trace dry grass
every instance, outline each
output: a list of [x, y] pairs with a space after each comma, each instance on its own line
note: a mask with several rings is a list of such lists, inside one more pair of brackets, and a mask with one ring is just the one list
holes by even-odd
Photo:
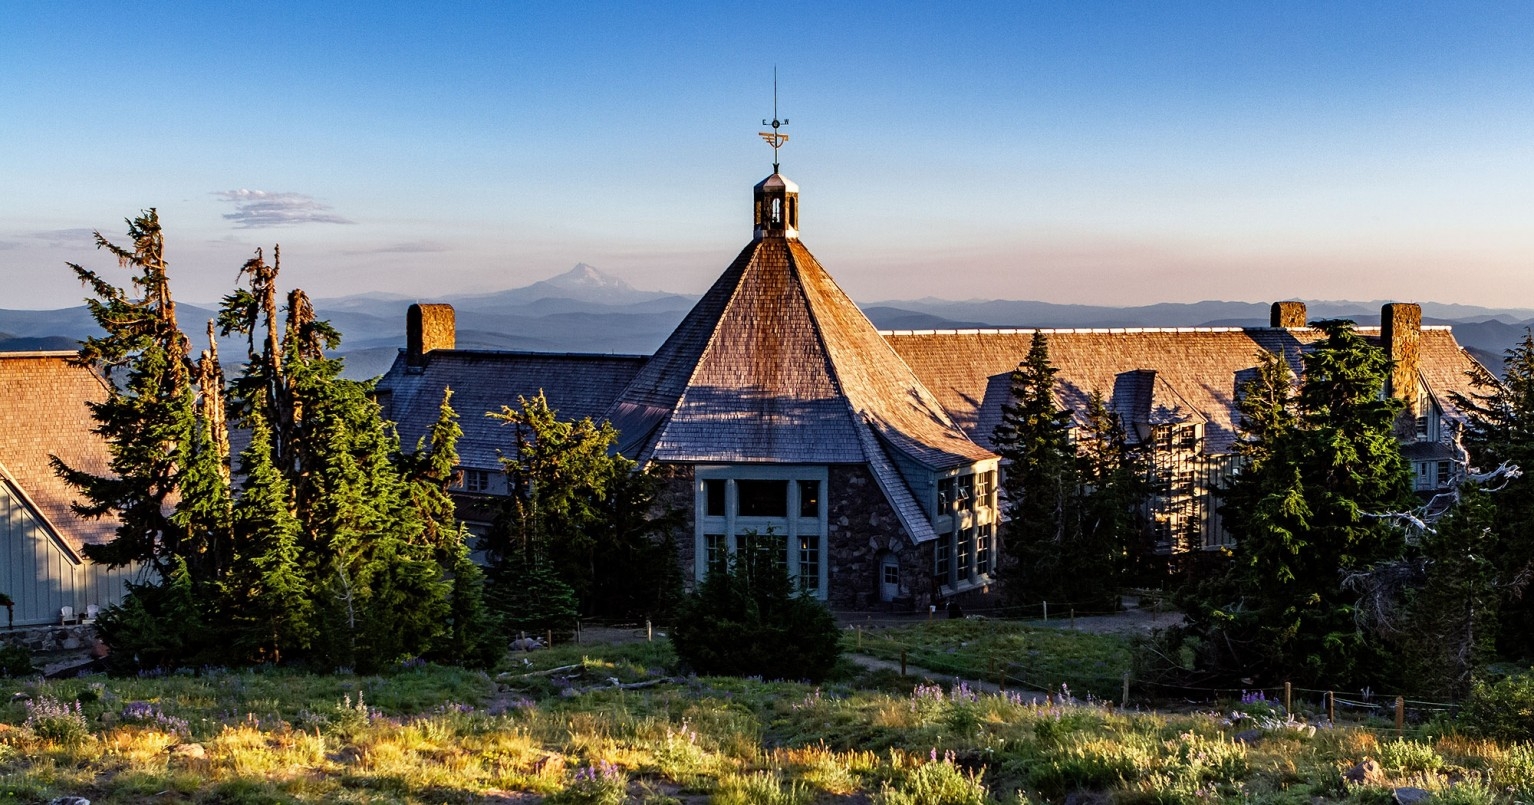
[[[905, 694], [729, 679], [702, 679], [627, 691], [590, 683], [593, 679], [641, 677], [656, 669], [655, 658], [609, 657], [589, 662], [592, 672], [572, 682], [514, 675], [498, 679], [457, 669], [425, 667], [374, 677], [311, 676], [284, 672], [219, 672], [145, 680], [92, 679], [25, 683], [2, 691], [33, 697], [0, 708], [0, 800], [44, 802], [69, 793], [99, 802], [472, 802], [532, 796], [570, 803], [704, 801], [798, 805], [842, 799], [891, 803], [1059, 802], [1081, 790], [1121, 803], [1383, 803], [1394, 785], [1422, 786], [1448, 805], [1506, 805], [1534, 796], [1534, 748], [1449, 735], [1381, 735], [1359, 727], [1315, 730], [1271, 729], [1252, 744], [1231, 737], [1242, 727], [1214, 714], [1127, 713], [1071, 700], [1034, 704], [1012, 697], [920, 686]], [[1343, 772], [1366, 757], [1379, 761], [1387, 780], [1369, 788], [1343, 782]], [[47, 722], [37, 704], [46, 696], [58, 702]], [[571, 658], [537, 657], [534, 671]]]

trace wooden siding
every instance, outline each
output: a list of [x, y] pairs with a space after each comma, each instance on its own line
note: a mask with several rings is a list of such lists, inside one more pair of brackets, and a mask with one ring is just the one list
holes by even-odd
[[82, 617], [88, 605], [106, 606], [120, 601], [126, 591], [125, 582], [136, 578], [137, 570], [133, 568], [111, 570], [74, 556], [8, 483], [0, 481], [0, 589], [14, 600], [14, 625], [19, 626], [59, 623], [61, 607], [70, 606]]

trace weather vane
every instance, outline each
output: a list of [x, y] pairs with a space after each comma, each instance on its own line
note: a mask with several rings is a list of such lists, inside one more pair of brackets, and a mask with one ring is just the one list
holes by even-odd
[[761, 124], [765, 126], [770, 125], [773, 130], [769, 132], [759, 132], [759, 136], [771, 146], [774, 152], [773, 163], [774, 174], [778, 173], [779, 168], [778, 149], [789, 140], [789, 135], [779, 132], [780, 126], [789, 124], [789, 120], [785, 118], [780, 120], [777, 116], [777, 78], [776, 67], [774, 67], [774, 100], [773, 119], [769, 121], [764, 119]]

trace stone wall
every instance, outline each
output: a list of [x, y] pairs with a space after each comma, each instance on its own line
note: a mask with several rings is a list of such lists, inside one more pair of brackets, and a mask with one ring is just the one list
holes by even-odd
[[658, 464], [653, 466], [652, 471], [665, 480], [658, 500], [662, 505], [683, 512], [674, 535], [685, 590], [691, 591], [695, 587], [694, 564], [696, 550], [695, 537], [696, 520], [694, 474], [693, 469], [690, 465]]
[[[838, 609], [893, 609], [911, 611], [932, 602], [930, 546], [914, 546], [879, 486], [863, 465], [829, 467], [828, 502], [829, 605]], [[893, 554], [900, 564], [901, 594], [893, 603], [881, 602], [879, 577], [882, 560], [886, 554]]]
[[94, 624], [77, 624], [65, 626], [23, 627], [8, 631], [0, 632], [0, 641], [7, 645], [18, 645], [35, 654], [65, 651], [88, 650], [96, 643], [97, 636]]

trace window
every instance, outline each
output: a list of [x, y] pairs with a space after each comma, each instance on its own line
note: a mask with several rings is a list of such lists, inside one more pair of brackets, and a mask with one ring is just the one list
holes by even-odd
[[934, 573], [939, 583], [950, 583], [952, 563], [953, 538], [952, 534], [940, 534], [935, 543]]
[[898, 587], [899, 583], [899, 569], [898, 565], [892, 564], [885, 564], [882, 568], [882, 584], [894, 587]]
[[1417, 441], [1427, 441], [1429, 433], [1429, 421], [1427, 416], [1420, 416], [1415, 419], [1416, 435]]
[[995, 490], [995, 471], [987, 471], [976, 475], [974, 484], [977, 505], [989, 506], [992, 494]]
[[957, 575], [960, 580], [968, 579], [971, 575], [973, 569], [972, 562], [974, 554], [975, 540], [975, 528], [965, 528], [959, 533], [957, 547]]
[[820, 516], [820, 482], [815, 480], [799, 480], [798, 484], [799, 492], [799, 516], [811, 518]]
[[1440, 461], [1437, 465], [1437, 486], [1441, 488], [1449, 486], [1451, 481], [1451, 463], [1448, 461]]
[[704, 536], [705, 544], [705, 566], [708, 573], [724, 572], [727, 568], [729, 552], [727, 538], [721, 534], [708, 534]]
[[961, 506], [967, 508], [972, 508], [974, 505], [974, 491], [975, 475], [962, 475], [957, 478], [957, 498]]
[[803, 591], [812, 592], [818, 591], [819, 585], [820, 549], [820, 540], [818, 536], [803, 536], [799, 537], [798, 574], [799, 589]]
[[950, 512], [954, 501], [955, 489], [955, 480], [952, 478], [945, 478], [939, 480], [937, 484], [938, 502], [938, 515]]
[[787, 516], [788, 482], [784, 480], [736, 480], [738, 515], [744, 517], [757, 516], [782, 518]]
[[784, 535], [770, 533], [764, 534], [747, 533], [739, 536], [737, 541], [740, 550], [754, 553], [760, 551], [766, 553], [780, 570], [786, 571], [788, 543]]
[[987, 524], [978, 527], [976, 538], [976, 574], [983, 575], [990, 573], [991, 564], [993, 525]]
[[709, 479], [704, 481], [706, 501], [705, 514], [709, 516], [717, 516], [722, 517], [726, 515], [726, 489], [727, 481], [723, 479]]
[[467, 493], [489, 493], [491, 473], [485, 470], [475, 469], [464, 469], [464, 488]]

